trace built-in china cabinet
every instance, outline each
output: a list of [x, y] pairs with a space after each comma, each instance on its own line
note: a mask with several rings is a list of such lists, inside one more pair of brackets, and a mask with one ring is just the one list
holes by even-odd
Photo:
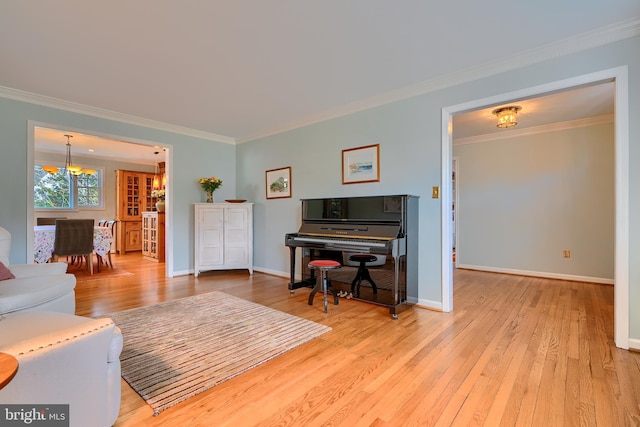
[[155, 204], [156, 200], [152, 195], [154, 174], [145, 172], [122, 170], [116, 170], [116, 216], [118, 221], [118, 225], [116, 243], [116, 248], [119, 254], [123, 254], [130, 251], [138, 251], [142, 250], [142, 216], [143, 212], [150, 212], [156, 210]]

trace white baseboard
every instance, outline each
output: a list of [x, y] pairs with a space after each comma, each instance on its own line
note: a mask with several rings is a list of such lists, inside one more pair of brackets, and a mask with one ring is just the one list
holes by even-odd
[[[275, 276], [282, 277], [288, 279], [290, 278], [290, 273], [277, 270], [275, 270], [259, 267], [255, 267], [254, 265], [254, 271], [255, 271]], [[301, 280], [301, 276], [300, 278], [299, 275], [296, 275], [295, 278], [296, 281]]]
[[188, 269], [190, 270], [186, 270], [174, 271], [172, 277], [181, 276], [192, 275], [194, 274], [194, 270], [192, 269]]
[[629, 339], [629, 343], [628, 341], [630, 351], [631, 350], [640, 351], [640, 340], [638, 339]]
[[513, 269], [493, 267], [482, 266], [463, 264], [458, 263], [457, 268], [474, 270], [508, 274], [537, 277], [573, 281], [614, 285], [614, 279], [594, 277], [573, 275], [536, 271], [532, 271]]
[[[419, 297], [415, 303], [416, 307], [428, 309], [443, 312], [442, 303], [438, 301], [434, 301], [423, 299], [419, 299]], [[412, 299], [408, 299], [408, 302], [413, 303]]]

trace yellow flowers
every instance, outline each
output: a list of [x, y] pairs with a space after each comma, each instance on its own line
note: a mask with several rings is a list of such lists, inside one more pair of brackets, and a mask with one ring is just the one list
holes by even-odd
[[152, 190], [152, 194], [151, 192], [152, 197], [156, 198], [160, 200], [165, 200], [166, 194], [165, 190], [163, 189], [158, 189], [156, 190]]
[[210, 193], [214, 191], [222, 185], [222, 180], [213, 176], [209, 177], [201, 178], [198, 181], [205, 192]]

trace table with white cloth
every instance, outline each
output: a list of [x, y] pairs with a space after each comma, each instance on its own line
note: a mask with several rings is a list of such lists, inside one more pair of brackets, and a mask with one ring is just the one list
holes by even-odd
[[[38, 263], [46, 263], [52, 256], [54, 250], [55, 234], [55, 225], [47, 225], [45, 226], [34, 226], [34, 260]], [[106, 262], [106, 257], [111, 249], [112, 234], [110, 227], [104, 227], [96, 226], [94, 229], [94, 251]]]

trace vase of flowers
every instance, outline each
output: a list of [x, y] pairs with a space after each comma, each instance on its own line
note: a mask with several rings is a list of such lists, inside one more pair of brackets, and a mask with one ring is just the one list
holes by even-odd
[[209, 177], [201, 178], [198, 181], [201, 186], [206, 193], [207, 197], [207, 203], [213, 203], [214, 201], [213, 196], [213, 192], [217, 189], [222, 185], [222, 180], [213, 176]]
[[164, 189], [156, 189], [158, 190], [153, 190], [151, 194], [152, 196], [153, 197], [157, 199], [156, 206], [157, 211], [160, 212], [164, 212], [166, 207], [165, 205], [166, 193]]

